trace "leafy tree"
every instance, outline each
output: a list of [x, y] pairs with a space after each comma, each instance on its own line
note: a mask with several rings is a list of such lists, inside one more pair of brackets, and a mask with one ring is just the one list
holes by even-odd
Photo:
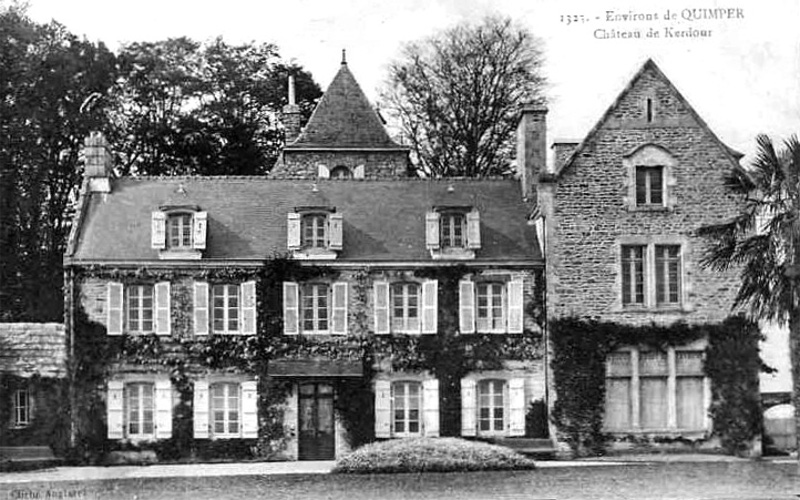
[[85, 109], [84, 102], [88, 96], [106, 91], [113, 81], [114, 56], [101, 44], [95, 44], [75, 36], [58, 23], [36, 24], [28, 18], [23, 7], [12, 5], [0, 11], [0, 169], [0, 318], [10, 320], [61, 320], [63, 304], [61, 271], [63, 253], [70, 226], [71, 208], [83, 173], [78, 160], [84, 137], [92, 130], [103, 127], [102, 113]]
[[404, 140], [409, 141], [420, 173], [429, 176], [461, 176], [478, 177], [510, 173], [514, 150], [514, 134], [519, 106], [524, 103], [544, 102], [545, 79], [542, 72], [543, 60], [540, 41], [524, 28], [507, 18], [488, 17], [478, 24], [462, 24], [421, 41], [410, 43], [403, 48], [400, 58], [390, 65], [387, 86], [382, 95], [383, 107], [398, 123]]
[[270, 43], [231, 45], [219, 38], [204, 44], [183, 37], [156, 42], [134, 43], [122, 48], [119, 56], [120, 78], [104, 102], [113, 123], [109, 136], [119, 159], [121, 173], [157, 174], [242, 175], [265, 174], [271, 169], [284, 142], [283, 130], [278, 123], [278, 114], [286, 100], [288, 75], [295, 74], [298, 98], [307, 118], [322, 90], [302, 67], [281, 62], [276, 47]]
[[[795, 135], [785, 141], [782, 149], [776, 149], [771, 139], [765, 135], [758, 135], [757, 140], [757, 154], [749, 169], [737, 173], [731, 180], [731, 187], [746, 197], [740, 213], [728, 222], [701, 228], [698, 233], [709, 238], [711, 243], [702, 260], [704, 266], [719, 270], [741, 267], [741, 282], [733, 308], [742, 307], [753, 319], [788, 322], [790, 333], [790, 346], [793, 382], [793, 401], [795, 408], [800, 408], [800, 293], [800, 187], [800, 142]], [[800, 412], [796, 413], [796, 427], [800, 432]]]

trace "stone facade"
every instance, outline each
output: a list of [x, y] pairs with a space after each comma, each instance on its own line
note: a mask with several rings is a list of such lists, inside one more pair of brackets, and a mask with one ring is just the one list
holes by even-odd
[[394, 179], [405, 177], [409, 166], [408, 152], [404, 150], [390, 150], [384, 151], [376, 150], [332, 151], [311, 151], [285, 150], [271, 172], [271, 177], [277, 179], [314, 179], [318, 177], [320, 164], [331, 171], [337, 167], [346, 167], [355, 176], [360, 166], [363, 171], [363, 178], [370, 179]]

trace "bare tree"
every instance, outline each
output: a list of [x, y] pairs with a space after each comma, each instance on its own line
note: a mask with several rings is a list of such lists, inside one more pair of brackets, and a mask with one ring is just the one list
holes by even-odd
[[542, 73], [543, 59], [540, 40], [509, 18], [487, 17], [478, 24], [461, 24], [424, 40], [405, 45], [399, 59], [390, 64], [388, 81], [381, 97], [383, 109], [397, 122], [404, 140], [410, 143], [419, 174], [433, 177], [450, 176], [478, 177], [509, 174], [514, 153], [513, 143], [519, 106], [524, 103], [543, 103], [546, 80]]

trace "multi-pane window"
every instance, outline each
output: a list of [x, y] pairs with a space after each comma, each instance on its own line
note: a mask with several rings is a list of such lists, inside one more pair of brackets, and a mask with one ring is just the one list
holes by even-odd
[[153, 312], [154, 290], [153, 285], [134, 285], [128, 287], [128, 330], [134, 332], [149, 332], [153, 331]]
[[16, 427], [24, 427], [30, 425], [31, 409], [31, 400], [29, 391], [25, 389], [21, 389], [14, 392], [13, 407], [13, 425]]
[[478, 428], [479, 432], [489, 434], [497, 432], [503, 432], [505, 429], [505, 412], [504, 408], [505, 396], [505, 381], [501, 380], [483, 380], [478, 383]]
[[641, 351], [636, 349], [612, 353], [606, 357], [606, 390], [604, 423], [607, 430], [618, 432], [634, 430], [656, 431], [673, 430], [702, 430], [705, 426], [705, 384], [703, 372], [703, 351], [669, 349], [665, 351]]
[[212, 320], [214, 332], [219, 333], [234, 333], [239, 331], [239, 285], [220, 284], [212, 286]]
[[681, 258], [679, 245], [656, 245], [655, 250], [656, 304], [660, 305], [665, 304], [678, 304], [680, 301], [681, 289]]
[[406, 436], [419, 435], [421, 431], [420, 419], [421, 417], [421, 384], [417, 382], [394, 382], [392, 386], [393, 416], [393, 432], [395, 436]]
[[622, 301], [624, 305], [632, 305], [636, 304], [643, 305], [645, 301], [644, 274], [644, 262], [645, 246], [641, 245], [624, 245], [622, 248], [621, 262], [622, 266]]
[[398, 332], [420, 332], [420, 316], [419, 312], [420, 302], [420, 285], [413, 283], [400, 283], [392, 285], [391, 289], [392, 293], [392, 330]]
[[241, 421], [240, 414], [240, 399], [239, 384], [233, 383], [218, 383], [211, 386], [211, 413], [213, 434], [216, 436], [239, 436]]
[[440, 215], [440, 244], [442, 248], [461, 248], [465, 246], [466, 224], [466, 218], [464, 213], [449, 213], [445, 212]]
[[504, 285], [500, 283], [477, 283], [477, 308], [476, 327], [479, 332], [504, 331], [506, 327], [506, 323], [504, 313]]
[[154, 433], [154, 386], [150, 383], [132, 383], [125, 386], [126, 393], [127, 435], [131, 437], [152, 437]]
[[301, 289], [302, 325], [303, 331], [310, 332], [327, 332], [329, 329], [329, 293], [328, 286], [324, 284], [304, 284]]
[[308, 248], [327, 248], [327, 216], [323, 214], [308, 214], [303, 216], [301, 222], [302, 246]]
[[636, 206], [651, 205], [663, 205], [664, 194], [663, 191], [663, 172], [664, 170], [662, 166], [637, 166], [635, 170], [636, 184]]
[[174, 214], [167, 217], [167, 226], [168, 244], [169, 248], [192, 248], [192, 215], [188, 214]]

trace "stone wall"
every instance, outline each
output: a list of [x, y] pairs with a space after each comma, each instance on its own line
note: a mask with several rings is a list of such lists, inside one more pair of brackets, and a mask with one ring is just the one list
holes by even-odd
[[406, 177], [409, 165], [408, 152], [404, 150], [371, 151], [367, 150], [361, 151], [310, 151], [304, 150], [296, 152], [286, 148], [270, 174], [273, 179], [303, 179], [314, 180], [318, 178], [318, 165], [325, 165], [330, 171], [339, 166], [345, 166], [353, 173], [358, 166], [364, 165], [365, 179], [393, 179]]

